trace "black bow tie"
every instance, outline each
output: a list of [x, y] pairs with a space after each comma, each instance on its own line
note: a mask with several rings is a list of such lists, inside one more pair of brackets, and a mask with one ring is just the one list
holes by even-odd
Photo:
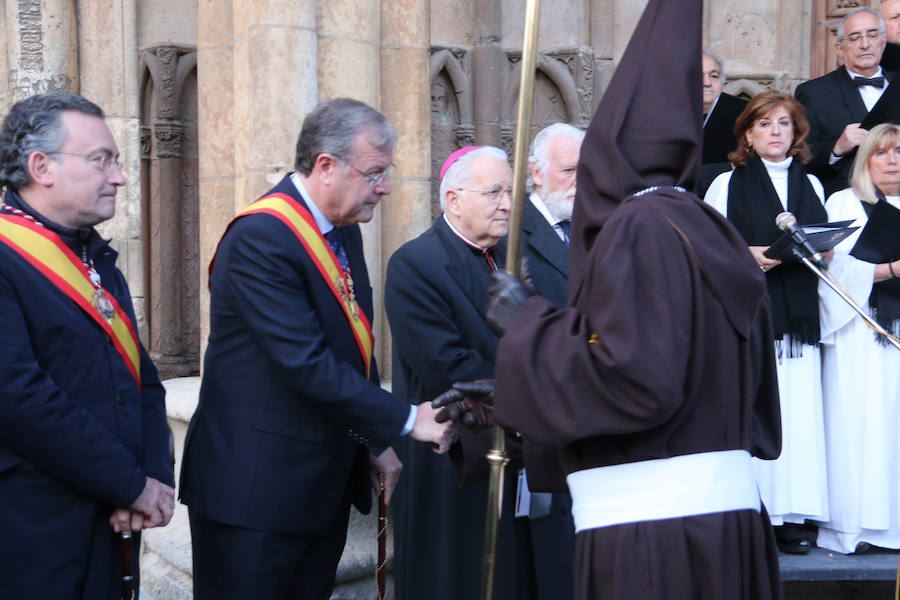
[[876, 77], [872, 78], [868, 78], [857, 76], [853, 76], [853, 82], [857, 87], [868, 86], [872, 86], [876, 87], [880, 89], [884, 87], [885, 79], [883, 76]]

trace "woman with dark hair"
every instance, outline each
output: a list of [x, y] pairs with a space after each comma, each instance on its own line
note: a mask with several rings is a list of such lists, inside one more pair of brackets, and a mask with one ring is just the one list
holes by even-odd
[[[781, 456], [775, 461], [755, 461], [761, 496], [774, 525], [803, 524], [806, 519], [825, 520], [828, 516], [828, 507], [819, 343], [819, 312], [816, 277], [800, 262], [771, 259], [764, 255], [765, 250], [783, 234], [775, 225], [775, 217], [784, 210], [794, 213], [799, 224], [823, 222], [826, 218], [823, 187], [817, 178], [806, 173], [804, 165], [811, 157], [806, 141], [809, 129], [803, 106], [790, 95], [779, 92], [766, 92], [753, 97], [736, 121], [735, 131], [739, 146], [729, 157], [735, 169], [719, 175], [710, 186], [704, 200], [728, 218], [744, 238], [759, 267], [765, 272], [774, 328], [782, 419], [783, 443]], [[801, 527], [787, 526], [775, 530], [782, 551], [805, 554], [812, 546]]]
[[[870, 545], [900, 549], [900, 383], [900, 353], [866, 326], [863, 319], [823, 283], [819, 288], [822, 327], [825, 422], [828, 451], [830, 518], [819, 530], [818, 546], [846, 553], [862, 550]], [[896, 336], [900, 330], [900, 260], [875, 264], [858, 259], [850, 255], [873, 210], [890, 212], [890, 206], [900, 209], [900, 125], [882, 124], [873, 128], [859, 147], [850, 180], [851, 187], [829, 196], [826, 208], [830, 220], [852, 220], [860, 229], [837, 246], [830, 270], [852, 297], [886, 329]]]

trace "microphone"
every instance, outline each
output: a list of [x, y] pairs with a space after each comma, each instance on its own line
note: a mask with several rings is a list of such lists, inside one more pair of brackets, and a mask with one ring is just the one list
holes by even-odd
[[805, 233], [797, 224], [796, 217], [790, 212], [786, 211], [777, 215], [775, 222], [776, 226], [782, 231], [789, 232], [794, 243], [794, 253], [798, 258], [807, 257], [822, 270], [828, 270], [828, 265], [822, 256], [813, 246], [809, 241]]

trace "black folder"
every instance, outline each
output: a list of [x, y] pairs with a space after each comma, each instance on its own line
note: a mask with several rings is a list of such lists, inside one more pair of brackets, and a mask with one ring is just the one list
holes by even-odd
[[[849, 226], [854, 220], [845, 221], [813, 224], [798, 226], [805, 233], [808, 240], [817, 252], [824, 252], [832, 249], [838, 244], [859, 228]], [[763, 253], [768, 258], [784, 261], [794, 259], [792, 250], [793, 242], [790, 232], [786, 232]]]
[[863, 120], [860, 125], [863, 129], [870, 130], [877, 125], [888, 122], [896, 124], [900, 124], [900, 82], [898, 82], [898, 75], [895, 75], [893, 79], [876, 104]]
[[868, 222], [859, 237], [850, 254], [863, 261], [876, 264], [895, 261], [900, 257], [900, 210], [883, 200], [876, 203], [869, 216]]

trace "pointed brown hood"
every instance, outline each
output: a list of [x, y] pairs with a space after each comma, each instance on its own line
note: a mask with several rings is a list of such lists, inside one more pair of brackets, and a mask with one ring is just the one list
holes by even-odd
[[677, 185], [693, 190], [701, 160], [702, 114], [701, 44], [702, 0], [649, 0], [647, 5], [588, 129], [583, 145], [577, 176], [577, 192], [573, 222], [573, 258], [576, 264], [591, 247], [597, 232], [620, 203], [630, 195], [653, 185]]
[[[717, 211], [704, 203], [693, 193], [701, 162], [702, 119], [701, 34], [703, 0], [649, 0], [647, 5], [585, 136], [579, 161], [570, 253], [570, 297], [574, 296], [583, 280], [602, 267], [609, 235], [600, 244], [597, 235], [623, 203], [640, 202], [646, 211], [655, 211], [688, 241], [694, 259], [737, 332], [747, 338], [765, 294], [765, 281], [740, 235]], [[638, 239], [630, 252], [643, 252]]]

